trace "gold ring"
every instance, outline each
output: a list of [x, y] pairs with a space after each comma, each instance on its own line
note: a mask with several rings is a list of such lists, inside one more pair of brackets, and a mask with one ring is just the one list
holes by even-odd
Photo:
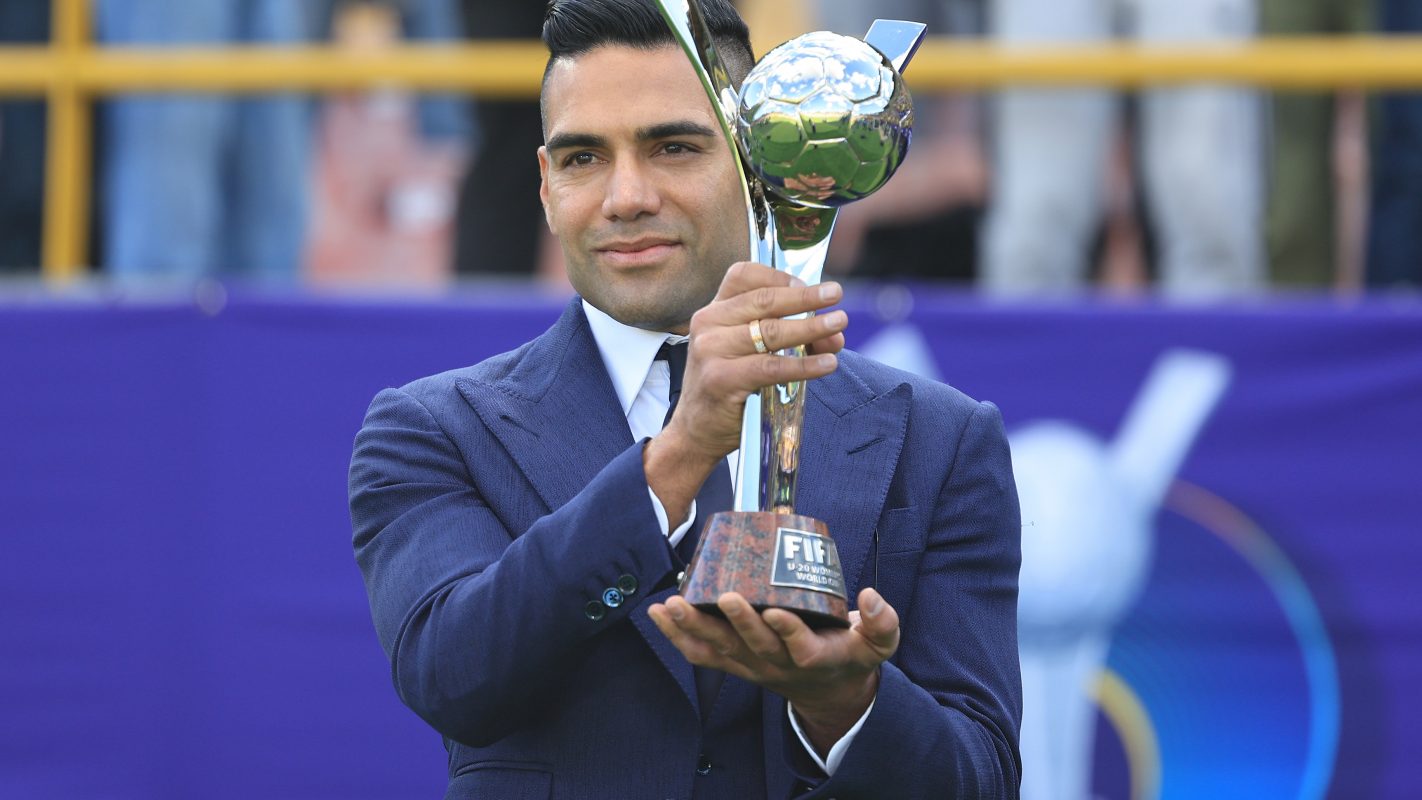
[[759, 319], [751, 321], [748, 325], [751, 338], [757, 354], [765, 354], [769, 352], [762, 335], [761, 330], [761, 323]]

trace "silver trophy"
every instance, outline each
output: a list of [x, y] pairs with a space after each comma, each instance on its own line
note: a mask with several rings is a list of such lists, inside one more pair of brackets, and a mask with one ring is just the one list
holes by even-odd
[[[902, 162], [910, 144], [914, 108], [901, 73], [923, 39], [924, 24], [878, 19], [863, 40], [827, 32], [808, 33], [774, 48], [756, 64], [736, 92], [696, 0], [657, 0], [659, 7], [694, 68], [718, 116], [741, 177], [751, 245], [750, 259], [789, 273], [810, 285], [819, 283], [838, 208], [882, 188]], [[715, 600], [725, 591], [740, 591], [756, 608], [781, 607], [797, 612], [812, 625], [847, 626], [847, 600], [837, 552], [823, 522], [794, 513], [805, 394], [804, 381], [768, 387], [747, 399], [740, 444], [740, 464], [733, 512], [717, 514], [706, 527], [680, 589], [689, 602], [715, 613]], [[803, 346], [783, 353], [805, 355]]]

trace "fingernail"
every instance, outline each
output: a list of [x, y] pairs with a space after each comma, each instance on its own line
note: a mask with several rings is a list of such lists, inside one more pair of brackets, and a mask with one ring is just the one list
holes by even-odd
[[840, 289], [838, 283], [829, 283], [821, 284], [818, 290], [818, 295], [821, 300], [833, 300], [838, 296]]
[[683, 619], [685, 615], [684, 608], [683, 610], [679, 604], [669, 604], [667, 608], [669, 612], [674, 619], [679, 621]]
[[836, 311], [822, 317], [826, 328], [834, 330], [847, 326], [847, 314], [843, 311]]
[[792, 287], [799, 288], [806, 286], [805, 281], [795, 276], [791, 275], [790, 277], [791, 285]]
[[870, 617], [875, 617], [881, 613], [883, 609], [883, 601], [878, 597], [870, 597], [867, 601], [861, 608], [863, 615]]
[[824, 369], [829, 369], [834, 367], [836, 363], [836, 357], [831, 354], [824, 354], [816, 357], [816, 363], [819, 368]]

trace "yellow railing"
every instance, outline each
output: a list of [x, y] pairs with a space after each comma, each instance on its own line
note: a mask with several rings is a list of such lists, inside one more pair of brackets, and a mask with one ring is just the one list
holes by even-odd
[[[469, 46], [410, 46], [363, 53], [328, 47], [139, 50], [93, 46], [90, 0], [54, 0], [54, 36], [49, 47], [0, 47], [0, 96], [43, 96], [49, 107], [43, 265], [45, 277], [59, 282], [77, 277], [87, 262], [91, 177], [92, 100], [99, 96], [148, 92], [204, 92], [347, 91], [396, 85], [410, 90], [455, 91], [483, 97], [536, 97], [546, 52], [538, 42], [487, 42]], [[1228, 46], [1193, 46], [1111, 44], [1075, 47], [1008, 48], [948, 39], [929, 39], [914, 61], [910, 84], [919, 91], [1023, 85], [1107, 85], [1123, 87], [1189, 82], [1229, 82], [1291, 90], [1338, 88], [1422, 88], [1422, 37], [1361, 37], [1342, 39], [1273, 39]]]

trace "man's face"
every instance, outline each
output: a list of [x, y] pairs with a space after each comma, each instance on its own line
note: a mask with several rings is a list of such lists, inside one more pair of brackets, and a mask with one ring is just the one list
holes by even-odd
[[625, 324], [651, 330], [684, 332], [692, 314], [712, 299], [729, 265], [747, 257], [749, 236], [738, 172], [707, 97], [683, 52], [670, 46], [651, 51], [610, 45], [555, 63], [544, 86], [546, 146], [540, 149], [541, 194], [549, 226], [562, 244], [572, 285], [589, 303]]

